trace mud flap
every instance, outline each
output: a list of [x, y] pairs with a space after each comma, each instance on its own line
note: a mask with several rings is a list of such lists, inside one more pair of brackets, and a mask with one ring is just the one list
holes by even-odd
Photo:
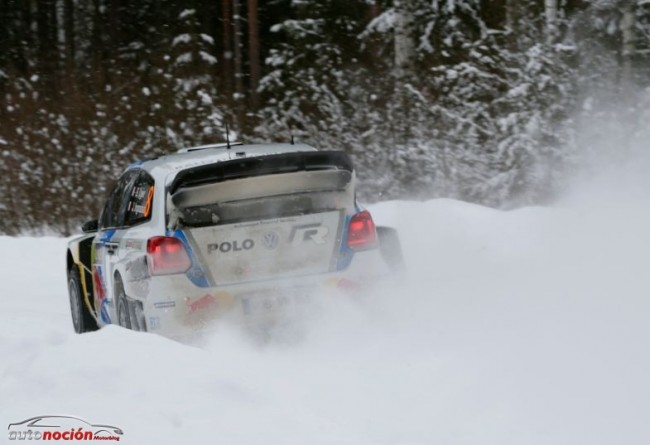
[[141, 301], [133, 299], [126, 297], [127, 311], [128, 309], [131, 322], [131, 329], [137, 331], [147, 332], [147, 328], [145, 319], [144, 315], [143, 304]]
[[394, 228], [382, 226], [376, 226], [377, 233], [380, 245], [380, 252], [383, 259], [392, 271], [400, 273], [404, 271], [404, 261], [398, 233], [396, 229]]

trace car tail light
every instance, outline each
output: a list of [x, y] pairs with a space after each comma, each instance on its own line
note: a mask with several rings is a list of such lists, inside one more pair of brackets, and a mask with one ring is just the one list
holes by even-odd
[[182, 273], [186, 272], [191, 267], [191, 261], [185, 248], [182, 243], [178, 238], [170, 237], [153, 237], [148, 240], [147, 245], [147, 252], [149, 256], [149, 270], [151, 275], [162, 275]]
[[375, 225], [369, 212], [367, 211], [362, 211], [350, 219], [347, 242], [348, 246], [349, 247], [354, 250], [364, 250], [373, 248], [377, 246], [377, 238]]

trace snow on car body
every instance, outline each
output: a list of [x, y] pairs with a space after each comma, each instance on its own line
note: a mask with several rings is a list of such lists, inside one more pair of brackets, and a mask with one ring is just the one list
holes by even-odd
[[181, 337], [227, 314], [248, 321], [263, 318], [280, 307], [297, 305], [311, 290], [325, 286], [348, 286], [366, 282], [387, 269], [381, 257], [376, 229], [369, 213], [360, 208], [355, 199], [355, 173], [349, 158], [343, 152], [320, 151], [303, 144], [204, 146], [134, 164], [124, 172], [107, 201], [99, 220], [86, 223], [84, 230], [90, 233], [69, 242], [68, 261], [70, 301], [75, 331], [82, 332], [113, 323], [136, 330], [155, 332], [172, 337]]

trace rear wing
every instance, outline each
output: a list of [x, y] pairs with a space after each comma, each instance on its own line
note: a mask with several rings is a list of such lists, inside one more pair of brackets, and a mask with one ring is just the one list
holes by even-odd
[[346, 153], [334, 151], [314, 152], [296, 152], [238, 159], [182, 170], [169, 186], [167, 198], [168, 225], [175, 228], [180, 221], [183, 226], [199, 226], [265, 219], [294, 215], [354, 208], [354, 172], [352, 163]]
[[170, 195], [174, 195], [180, 188], [190, 188], [232, 180], [260, 176], [302, 172], [311, 172], [327, 170], [338, 170], [348, 172], [350, 176], [354, 170], [352, 162], [346, 153], [339, 151], [315, 151], [311, 152], [295, 152], [236, 159], [228, 161], [194, 167], [180, 171], [170, 185], [168, 191]]

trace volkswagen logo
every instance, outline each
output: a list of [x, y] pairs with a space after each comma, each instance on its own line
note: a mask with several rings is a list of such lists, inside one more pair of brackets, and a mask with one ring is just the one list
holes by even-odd
[[269, 231], [271, 232], [266, 232], [262, 237], [262, 243], [265, 248], [269, 250], [273, 250], [276, 249], [279, 243], [280, 239], [280, 237], [278, 233], [274, 231]]

